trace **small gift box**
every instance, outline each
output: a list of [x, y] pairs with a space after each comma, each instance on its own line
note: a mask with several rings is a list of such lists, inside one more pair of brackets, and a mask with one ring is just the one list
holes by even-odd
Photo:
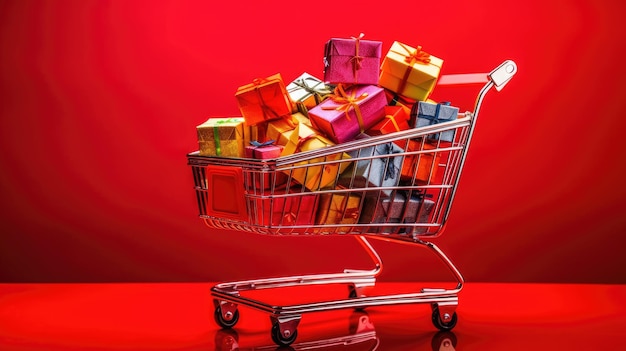
[[332, 140], [337, 143], [342, 143], [351, 140], [359, 134], [370, 128], [383, 118], [385, 114], [384, 108], [387, 104], [383, 89], [374, 85], [361, 85], [355, 86], [345, 89], [342, 85], [338, 85], [332, 95], [326, 100], [309, 111], [309, 117], [314, 125]]
[[292, 100], [296, 105], [297, 111], [298, 111], [306, 116], [308, 114], [308, 110], [322, 102], [326, 97], [332, 93], [332, 89], [321, 80], [305, 72], [289, 84], [288, 84], [286, 88]]
[[324, 68], [324, 80], [332, 84], [368, 84], [377, 85], [380, 73], [380, 63], [382, 52], [382, 42], [362, 39], [364, 35], [361, 32], [360, 36], [349, 39], [339, 38], [331, 38], [325, 45]]
[[408, 146], [408, 151], [425, 151], [427, 152], [408, 155], [405, 156], [401, 172], [401, 182], [412, 184], [414, 180], [416, 184], [427, 184], [433, 181], [436, 175], [441, 156], [439, 152], [433, 151], [429, 152], [425, 150], [432, 150], [436, 149], [436, 145], [434, 145], [429, 142], [422, 139], [410, 139]]
[[402, 107], [408, 117], [410, 115], [412, 107], [417, 101], [403, 97], [396, 93], [384, 88], [385, 94], [387, 101], [388, 106], [397, 106]]
[[280, 157], [284, 146], [280, 145], [275, 145], [273, 139], [265, 142], [261, 143], [257, 141], [251, 141], [249, 145], [245, 147], [245, 158], [264, 159], [271, 159]]
[[275, 189], [272, 191], [265, 191], [261, 197], [251, 197], [249, 201], [250, 213], [253, 217], [253, 222], [259, 225], [271, 226], [310, 225], [315, 222], [319, 195], [311, 192], [307, 192], [299, 186], [293, 186], [289, 188]]
[[[434, 207], [434, 203], [431, 199], [425, 198], [424, 194], [414, 191], [412, 192], [396, 192], [393, 197], [382, 196], [376, 192], [371, 192], [366, 195], [364, 200], [363, 207], [359, 223], [365, 224], [396, 223], [430, 223], [429, 218]], [[404, 232], [404, 230], [396, 227], [380, 227], [380, 231], [384, 233], [393, 233]], [[417, 227], [411, 232], [416, 233], [422, 233], [426, 231], [426, 227]]]
[[[319, 225], [330, 224], [355, 224], [359, 222], [361, 206], [361, 197], [359, 193], [345, 192], [336, 192], [334, 193], [323, 193], [319, 194], [319, 204], [315, 223]], [[337, 231], [349, 231], [351, 227], [342, 227]], [[340, 190], [344, 188], [336, 188]]]
[[[372, 136], [383, 135], [409, 129], [408, 118], [409, 116], [401, 106], [385, 106], [384, 110], [385, 114], [384, 118], [367, 131], [366, 134]], [[405, 139], [393, 141], [402, 149], [404, 149], [407, 143]]]
[[[394, 187], [398, 185], [400, 178], [400, 168], [402, 164], [403, 156], [395, 155], [404, 152], [399, 146], [391, 142], [358, 149], [347, 154], [357, 161], [352, 163], [350, 167], [341, 174], [338, 183], [340, 185], [349, 188], [386, 187]], [[386, 194], [390, 194], [392, 190], [382, 190]], [[361, 138], [368, 138], [368, 136], [361, 134]]]
[[421, 46], [414, 48], [405, 44], [395, 41], [387, 54], [384, 58], [381, 67], [381, 72], [379, 81], [379, 85], [408, 98], [419, 101], [424, 101], [428, 97], [435, 87], [444, 60], [422, 51]]
[[256, 79], [251, 83], [238, 88], [235, 96], [240, 110], [247, 126], [254, 125], [262, 122], [270, 120], [278, 119], [291, 114], [294, 105], [287, 91], [284, 83], [280, 74], [276, 74], [269, 77]]
[[[413, 108], [411, 112], [411, 118], [416, 121], [415, 127], [421, 127], [457, 119], [459, 110], [457, 107], [450, 106], [450, 102], [434, 103], [419, 101]], [[454, 130], [449, 130], [429, 135], [429, 139], [451, 142], [454, 140]]]
[[244, 147], [248, 141], [248, 133], [246, 133], [247, 127], [244, 126], [244, 119], [240, 117], [232, 117], [228, 118], [212, 117], [200, 125], [196, 126], [199, 146], [199, 154], [203, 156], [243, 157], [244, 157]]
[[[346, 161], [339, 162], [339, 160], [347, 160], [351, 157], [345, 153], [339, 153], [310, 159], [290, 165], [286, 165], [287, 169], [284, 172], [294, 180], [303, 185], [309, 190], [314, 191], [318, 190], [324, 187], [334, 186], [338, 175], [348, 167], [350, 162]], [[281, 156], [289, 155], [301, 152], [319, 149], [334, 145], [334, 143], [326, 138], [314, 129], [303, 123], [299, 123], [282, 152]], [[323, 162], [325, 164], [316, 165]]]

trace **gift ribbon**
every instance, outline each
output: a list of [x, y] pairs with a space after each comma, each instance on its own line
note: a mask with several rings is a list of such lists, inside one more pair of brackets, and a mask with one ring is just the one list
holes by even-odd
[[[261, 84], [273, 82], [265, 78], [255, 78], [252, 83], [255, 87], [255, 90], [259, 99], [261, 103], [261, 107], [263, 114], [263, 118], [266, 120], [280, 117], [274, 110], [267, 105], [260, 90]], [[274, 80], [274, 82], [278, 82], [278, 80]], [[270, 116], [273, 115], [273, 117]]]
[[239, 121], [235, 119], [229, 118], [227, 119], [221, 119], [216, 121], [216, 124], [213, 128], [214, 141], [215, 145], [216, 153], [217, 156], [221, 156], [221, 145], [219, 133], [219, 129], [220, 125], [228, 123], [238, 123]]
[[268, 146], [272, 145], [275, 141], [273, 140], [269, 140], [265, 142], [261, 143], [256, 140], [252, 141], [250, 141], [250, 144], [256, 148]]
[[395, 116], [391, 115], [386, 115], [385, 118], [390, 119], [396, 130], [396, 131], [400, 131], [400, 128], [396, 120], [395, 121]]
[[439, 118], [440, 108], [442, 105], [446, 106], [450, 106], [450, 102], [442, 102], [436, 104], [435, 113], [433, 116], [418, 113], [418, 118], [422, 118], [427, 120], [429, 121], [429, 125], [437, 124], [441, 121]]
[[[336, 213], [334, 223], [343, 223], [343, 219], [358, 219], [359, 215], [359, 208], [357, 207], [348, 208], [348, 202], [350, 198], [350, 194], [342, 194], [342, 200], [339, 207], [332, 210]], [[333, 203], [331, 198], [331, 204]]]
[[353, 73], [355, 80], [355, 84], [359, 83], [358, 82], [358, 79], [357, 74], [358, 70], [362, 68], [362, 63], [363, 57], [359, 55], [360, 40], [364, 37], [364, 33], [359, 33], [361, 34], [357, 37], [351, 37], [355, 42], [355, 54], [350, 60], [351, 64], [352, 62]]
[[428, 64], [431, 62], [430, 56], [427, 52], [423, 51], [421, 46], [417, 46], [415, 50], [411, 51], [408, 47], [400, 43], [398, 43], [408, 54], [407, 56], [405, 53], [405, 61], [408, 65], [398, 87], [398, 93], [401, 94], [403, 93], [406, 87], [407, 82], [412, 69], [415, 63]]
[[368, 95], [367, 93], [363, 93], [357, 97], [356, 94], [356, 89], [352, 90], [350, 95], [346, 94], [346, 93], [341, 84], [339, 84], [335, 89], [334, 94], [329, 97], [332, 101], [340, 105], [336, 107], [328, 106], [323, 106], [322, 109], [325, 110], [330, 110], [334, 109], [338, 111], [344, 111], [346, 116], [346, 120], [351, 120], [349, 113], [350, 108], [354, 108], [355, 113], [357, 118], [361, 134], [365, 129], [364, 123], [358, 102], [364, 100]]
[[[384, 172], [384, 180], [393, 179], [397, 177], [399, 168], [398, 170], [394, 162], [394, 157], [389, 157], [385, 159], [387, 160], [381, 159], [382, 162], [388, 164]], [[393, 146], [390, 142], [383, 145], [385, 148], [383, 152], [378, 154], [382, 155], [393, 155]], [[379, 152], [376, 148], [374, 152]]]
[[[321, 81], [310, 78], [302, 78], [294, 81], [293, 84], [296, 85], [296, 88], [292, 88], [289, 92], [293, 92], [297, 90], [302, 89], [308, 93], [314, 96], [316, 103], [320, 103], [323, 99], [323, 97], [332, 93], [331, 91], [327, 89], [325, 85]], [[307, 83], [307, 80], [311, 80], [316, 83], [312, 86]], [[316, 88], [321, 84], [323, 86], [320, 88]]]

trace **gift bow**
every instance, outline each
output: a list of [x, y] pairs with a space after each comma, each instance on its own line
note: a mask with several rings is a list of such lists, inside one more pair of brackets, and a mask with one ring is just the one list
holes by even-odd
[[350, 60], [351, 64], [352, 62], [353, 74], [355, 79], [355, 83], [359, 82], [358, 81], [357, 75], [357, 71], [362, 68], [362, 63], [363, 57], [359, 55], [359, 51], [360, 41], [364, 36], [364, 33], [359, 33], [361, 34], [357, 37], [351, 37], [352, 39], [356, 41], [355, 44], [355, 54]]
[[429, 64], [431, 61], [430, 57], [431, 55], [422, 50], [422, 46], [417, 46], [415, 50], [411, 51], [407, 46], [398, 43], [409, 55], [405, 55], [405, 61], [408, 65], [402, 78], [398, 88], [397, 92], [401, 94], [403, 93], [406, 87], [407, 82], [411, 72], [413, 64], [418, 63], [425, 64]]
[[410, 55], [405, 55], [405, 62], [409, 64], [409, 65], [413, 65], [415, 62], [419, 62], [425, 64], [426, 64], [430, 63], [431, 59], [430, 58], [430, 54], [424, 51], [422, 51], [422, 46], [417, 46], [417, 47], [414, 51], [410, 51], [407, 47], [401, 45], [409, 54]]
[[400, 131], [400, 128], [396, 120], [394, 115], [386, 115], [385, 118], [390, 119], [396, 130], [396, 131]]
[[346, 115], [346, 120], [351, 120], [349, 113], [350, 108], [354, 108], [355, 113], [358, 121], [361, 134], [365, 129], [364, 123], [358, 102], [363, 100], [368, 97], [368, 93], [363, 93], [357, 97], [356, 94], [356, 89], [352, 90], [350, 96], [346, 93], [341, 84], [339, 84], [335, 89], [334, 94], [329, 97], [334, 102], [341, 105], [336, 107], [328, 106], [323, 106], [322, 109], [326, 110], [330, 110], [334, 109], [338, 111], [344, 111]]
[[269, 140], [265, 142], [261, 143], [256, 140], [252, 141], [250, 141], [250, 144], [256, 148], [268, 146], [272, 145], [275, 141], [273, 140]]
[[215, 147], [217, 156], [221, 156], [221, 145], [219, 133], [219, 129], [220, 125], [230, 123], [236, 123], [241, 122], [236, 119], [230, 118], [226, 118], [228, 119], [220, 119], [215, 122], [216, 126], [213, 126], [213, 131]]
[[[302, 78], [294, 81], [293, 84], [297, 86], [292, 92], [298, 89], [302, 89], [311, 94], [315, 97], [317, 103], [321, 102], [321, 98], [332, 93], [323, 83], [323, 82], [309, 78]], [[312, 86], [307, 83], [307, 80], [313, 80], [316, 84]], [[316, 88], [320, 85], [322, 85], [322, 88]]]

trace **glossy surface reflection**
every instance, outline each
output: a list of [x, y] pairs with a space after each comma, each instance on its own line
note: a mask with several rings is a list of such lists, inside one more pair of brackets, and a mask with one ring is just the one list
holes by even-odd
[[[438, 332], [430, 322], [430, 306], [414, 305], [374, 307], [363, 310], [347, 310], [305, 314], [298, 329], [298, 338], [287, 350], [518, 350], [598, 349], [608, 340], [620, 344], [626, 320], [626, 286], [618, 285], [495, 284], [468, 283], [460, 295], [458, 324], [452, 332]], [[219, 329], [212, 318], [213, 310], [209, 292], [211, 284], [2, 284], [0, 288], [0, 350], [113, 350], [117, 349], [152, 350], [277, 350], [270, 337], [271, 322], [266, 314], [250, 309], [241, 309], [241, 320], [234, 329]], [[399, 288], [408, 284], [380, 283], [381, 288]], [[316, 298], [321, 290], [311, 289], [309, 294], [300, 298]]]

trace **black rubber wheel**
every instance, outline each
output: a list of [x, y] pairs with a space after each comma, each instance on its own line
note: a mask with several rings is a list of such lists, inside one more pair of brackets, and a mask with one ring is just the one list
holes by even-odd
[[272, 327], [271, 331], [271, 335], [273, 342], [279, 346], [288, 346], [292, 344], [295, 340], [297, 337], [297, 331], [298, 330], [294, 329], [292, 334], [289, 337], [285, 338], [280, 331], [279, 323], [275, 323]]
[[450, 321], [446, 322], [443, 321], [440, 316], [438, 307], [434, 307], [432, 313], [432, 321], [435, 327], [442, 331], [447, 331], [452, 330], [455, 326], [457, 322], [457, 316], [456, 312], [453, 313], [451, 317]]
[[239, 314], [238, 310], [235, 310], [233, 315], [231, 319], [229, 320], [228, 320], [223, 317], [221, 307], [216, 307], [214, 314], [214, 318], [216, 322], [220, 327], [225, 328], [231, 328], [235, 326], [239, 319]]
[[[348, 289], [349, 289], [348, 298], [351, 299], [357, 299], [358, 297], [356, 288], [349, 286]], [[360, 306], [354, 308], [355, 311], [364, 311], [366, 307]]]

